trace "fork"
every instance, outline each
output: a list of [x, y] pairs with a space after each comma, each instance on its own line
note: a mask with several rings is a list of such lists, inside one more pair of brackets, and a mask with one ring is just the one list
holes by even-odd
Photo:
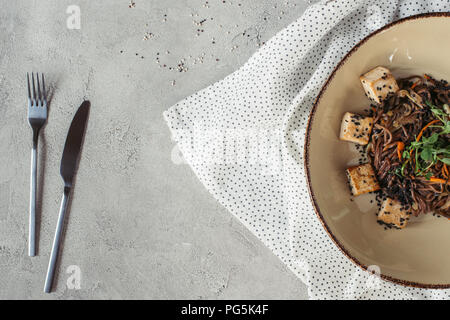
[[32, 85], [30, 87], [30, 77], [27, 72], [28, 98], [28, 120], [33, 132], [33, 143], [31, 153], [31, 168], [30, 193], [29, 231], [28, 252], [29, 257], [35, 256], [36, 252], [36, 194], [37, 172], [37, 155], [38, 139], [41, 128], [43, 127], [47, 120], [47, 102], [45, 92], [44, 74], [41, 74], [42, 90], [41, 89], [41, 84], [39, 80], [39, 74], [36, 72], [36, 79], [37, 89], [35, 83], [35, 77], [33, 72], [31, 75], [31, 81]]

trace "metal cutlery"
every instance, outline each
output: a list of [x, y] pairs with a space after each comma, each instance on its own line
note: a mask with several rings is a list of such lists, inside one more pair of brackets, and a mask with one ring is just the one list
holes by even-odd
[[74, 117], [68, 132], [62, 157], [60, 171], [64, 184], [63, 194], [52, 248], [45, 283], [44, 292], [48, 293], [51, 291], [59, 249], [61, 241], [62, 232], [68, 203], [79, 161], [80, 154], [82, 147], [88, 119], [90, 104], [88, 101], [84, 101], [79, 108]]
[[[28, 121], [33, 133], [33, 142], [31, 154], [31, 167], [30, 190], [29, 222], [29, 230], [28, 253], [29, 256], [35, 256], [36, 252], [36, 195], [37, 173], [37, 151], [39, 134], [41, 129], [47, 121], [47, 104], [45, 88], [44, 75], [41, 73], [41, 81], [39, 79], [39, 73], [36, 74], [36, 80], [37, 86], [35, 83], [34, 73], [31, 74], [31, 86], [30, 83], [30, 77], [27, 72], [28, 102]], [[41, 87], [41, 83], [42, 81], [42, 89]]]

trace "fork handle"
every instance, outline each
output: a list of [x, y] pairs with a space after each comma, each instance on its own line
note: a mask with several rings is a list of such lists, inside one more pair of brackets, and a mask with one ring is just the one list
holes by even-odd
[[55, 232], [50, 258], [46, 277], [45, 281], [44, 292], [49, 293], [51, 292], [54, 276], [59, 249], [61, 241], [62, 231], [63, 233], [64, 220], [69, 200], [70, 191], [70, 187], [65, 187], [62, 200]]
[[35, 256], [36, 252], [36, 196], [37, 174], [37, 136], [36, 139], [33, 139], [33, 146], [31, 152], [31, 166], [30, 189], [30, 202], [29, 225], [29, 231], [28, 252], [29, 256], [31, 257]]

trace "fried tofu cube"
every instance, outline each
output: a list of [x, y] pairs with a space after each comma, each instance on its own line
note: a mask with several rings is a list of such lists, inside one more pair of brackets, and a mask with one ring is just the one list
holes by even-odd
[[379, 66], [360, 76], [361, 83], [368, 98], [373, 101], [380, 104], [387, 96], [394, 93], [399, 90], [399, 88], [395, 79], [391, 73], [390, 70], [384, 67]]
[[400, 229], [404, 228], [408, 222], [410, 213], [410, 209], [405, 207], [398, 201], [394, 199], [388, 198], [382, 203], [381, 209], [378, 214], [378, 221], [381, 223], [386, 225], [390, 227], [394, 227]]
[[370, 162], [365, 164], [348, 168], [346, 171], [352, 194], [356, 196], [367, 193], [375, 191], [381, 189], [376, 178], [375, 173]]
[[362, 145], [367, 145], [369, 141], [370, 136], [373, 126], [373, 117], [367, 117], [352, 113], [346, 112], [343, 117], [341, 124], [340, 135], [341, 140], [353, 142]]

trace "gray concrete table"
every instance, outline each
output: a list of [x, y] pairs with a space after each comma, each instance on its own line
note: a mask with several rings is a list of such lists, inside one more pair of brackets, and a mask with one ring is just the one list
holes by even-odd
[[[112, 299], [117, 298], [174, 299], [260, 299], [307, 298], [306, 288], [268, 249], [211, 197], [186, 165], [177, 165], [170, 159], [174, 145], [161, 113], [181, 99], [224, 77], [239, 67], [269, 38], [300, 15], [309, 3], [302, 0], [196, 0], [36, 1], [0, 1], [0, 207], [0, 298]], [[89, 127], [73, 196], [55, 292], [49, 295], [42, 293], [46, 269], [62, 191], [59, 164], [66, 134], [74, 112], [84, 98], [92, 102]], [[48, 124], [40, 136], [39, 161], [39, 197], [40, 221], [38, 257], [27, 257], [27, 233], [31, 132], [26, 120], [26, 98], [25, 75], [28, 70], [46, 72], [51, 98]], [[80, 30], [77, 24], [77, 9], [76, 4], [80, 10]], [[78, 289], [77, 275], [81, 275]]]

